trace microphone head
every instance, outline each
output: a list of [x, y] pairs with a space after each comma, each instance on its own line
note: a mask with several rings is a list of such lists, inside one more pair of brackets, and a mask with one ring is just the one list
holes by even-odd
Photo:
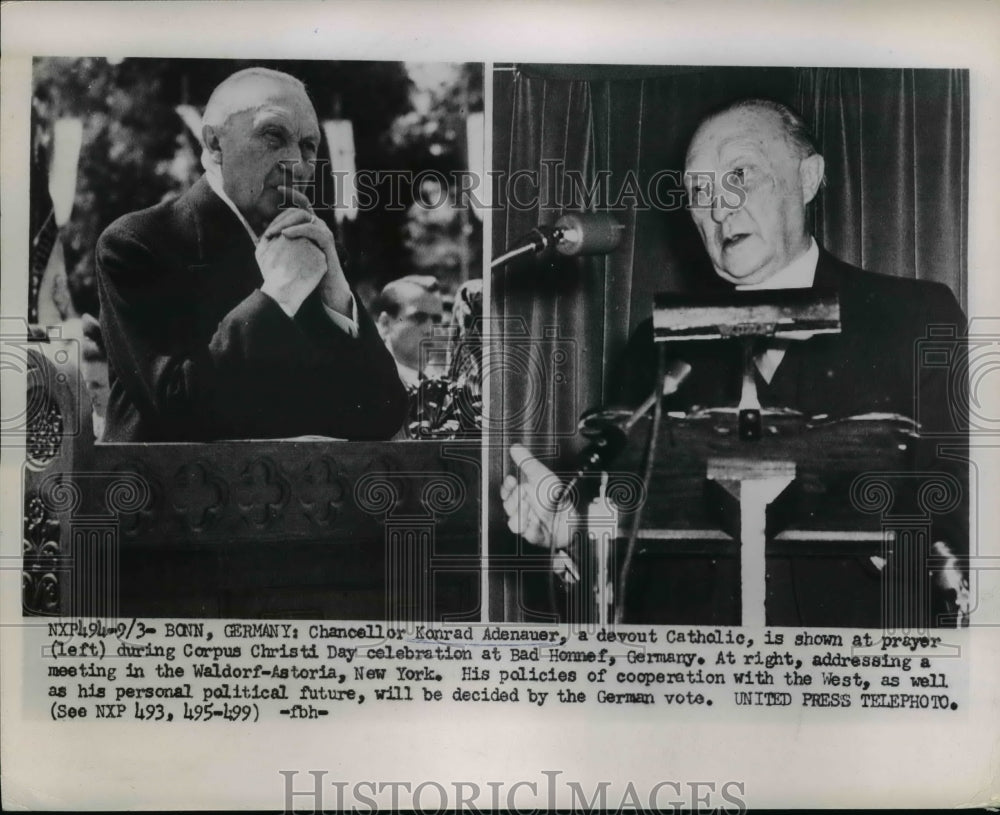
[[616, 249], [621, 242], [625, 227], [621, 224], [609, 213], [571, 213], [563, 215], [554, 226], [562, 235], [556, 246], [558, 253], [568, 256], [583, 254], [606, 254]]
[[665, 373], [663, 385], [663, 396], [671, 395], [677, 391], [690, 373], [692, 369], [690, 364], [682, 360], [674, 360], [669, 365]]

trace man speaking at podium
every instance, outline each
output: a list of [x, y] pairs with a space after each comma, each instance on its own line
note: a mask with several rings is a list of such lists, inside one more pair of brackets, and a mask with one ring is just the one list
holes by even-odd
[[[803, 119], [787, 106], [769, 100], [751, 99], [732, 104], [701, 121], [686, 153], [685, 176], [690, 211], [717, 276], [742, 291], [820, 287], [837, 289], [840, 304], [841, 332], [794, 340], [771, 340], [754, 355], [757, 394], [762, 406], [792, 408], [808, 416], [846, 417], [876, 412], [919, 418], [924, 432], [960, 432], [963, 421], [950, 414], [947, 372], [940, 369], [915, 370], [915, 346], [932, 324], [954, 327], [957, 338], [965, 334], [965, 318], [951, 291], [945, 285], [871, 273], [839, 261], [817, 244], [807, 227], [807, 209], [824, 183], [824, 161]], [[536, 545], [564, 547], [568, 539], [569, 510], [553, 511], [534, 487], [549, 474], [545, 466], [516, 444], [511, 453], [519, 467], [519, 478], [508, 476], [500, 489], [510, 529]], [[860, 558], [840, 567], [812, 564], [820, 582], [807, 587], [828, 621], [830, 605], [838, 606], [835, 617], [840, 625], [878, 625], [880, 558]], [[680, 354], [691, 366], [691, 373], [667, 404], [667, 409], [736, 404], [740, 396], [742, 360], [735, 354], [731, 360], [718, 343], [686, 343]], [[629, 408], [639, 405], [655, 388], [657, 361], [651, 320], [634, 331], [615, 376], [611, 402]], [[934, 534], [933, 552], [943, 558], [968, 551], [967, 528], [962, 520]], [[966, 600], [964, 581], [957, 568], [945, 568], [935, 575], [935, 586], [952, 608]], [[679, 618], [667, 622], [717, 623], [719, 616], [692, 587]], [[809, 613], [793, 614], [783, 624], [812, 624]], [[788, 592], [801, 599], [803, 589], [792, 575]], [[670, 501], [670, 496], [651, 496], [649, 501]]]
[[316, 113], [301, 82], [287, 73], [251, 67], [226, 78], [212, 93], [203, 115], [203, 177], [182, 197], [120, 218], [103, 233], [96, 252], [103, 329], [111, 370], [105, 442], [180, 442], [315, 435], [351, 439], [388, 439], [400, 428], [407, 400], [393, 361], [372, 322], [349, 289], [330, 229], [316, 217], [299, 186], [311, 182], [320, 135]]

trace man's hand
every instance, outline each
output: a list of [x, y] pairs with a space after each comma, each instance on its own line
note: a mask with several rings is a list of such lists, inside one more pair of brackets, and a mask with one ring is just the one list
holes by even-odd
[[567, 501], [556, 502], [559, 486], [558, 478], [523, 446], [514, 443], [510, 451], [511, 458], [518, 467], [520, 478], [508, 474], [501, 486], [500, 491], [510, 530], [533, 544], [550, 548], [563, 549], [569, 545], [571, 521], [574, 513], [571, 504]]
[[308, 201], [299, 191], [291, 190], [290, 196], [297, 202], [301, 200], [302, 206], [285, 210], [276, 217], [265, 231], [264, 238], [280, 235], [293, 240], [307, 239], [318, 247], [326, 258], [326, 272], [320, 283], [320, 293], [325, 305], [335, 311], [347, 317], [352, 317], [351, 309], [352, 295], [341, 265], [332, 232], [308, 207]]
[[937, 585], [945, 594], [950, 611], [956, 614], [956, 627], [967, 627], [971, 610], [971, 599], [969, 582], [963, 575], [957, 558], [947, 544], [942, 541], [935, 541], [932, 547], [936, 556], [943, 562], [934, 574]]
[[261, 291], [273, 299], [290, 316], [294, 316], [304, 301], [318, 285], [327, 271], [327, 261], [320, 249], [309, 241], [294, 240], [278, 234], [262, 238], [256, 249], [256, 258], [264, 279]]

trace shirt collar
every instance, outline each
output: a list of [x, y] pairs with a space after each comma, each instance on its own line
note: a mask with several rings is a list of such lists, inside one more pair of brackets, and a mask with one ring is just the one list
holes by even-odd
[[818, 246], [814, 238], [810, 237], [810, 245], [808, 250], [785, 267], [759, 283], [737, 285], [736, 290], [747, 291], [801, 288], [811, 288], [813, 284], [819, 257]]
[[211, 189], [232, 211], [239, 220], [255, 245], [259, 243], [260, 238], [254, 231], [238, 208], [225, 192], [220, 167], [216, 162], [205, 161], [203, 165], [205, 169], [205, 177]]

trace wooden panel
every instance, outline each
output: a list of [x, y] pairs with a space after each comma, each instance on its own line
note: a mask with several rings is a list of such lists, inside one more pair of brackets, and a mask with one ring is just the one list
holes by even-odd
[[[728, 457], [762, 461], [790, 461], [796, 464], [796, 479], [769, 511], [769, 536], [788, 528], [824, 530], [879, 530], [883, 512], [869, 512], [862, 495], [852, 494], [852, 485], [861, 473], [911, 472], [914, 452], [913, 424], [904, 419], [888, 418], [814, 423], [797, 414], [764, 414], [762, 439], [742, 442], [737, 436], [737, 413], [722, 410], [699, 413], [683, 419], [664, 418], [648, 495], [670, 496], [669, 500], [654, 498], [645, 503], [642, 521], [643, 529], [721, 529], [720, 503], [706, 480], [708, 460]], [[637, 423], [628, 446], [613, 467], [610, 489], [614, 489], [618, 481], [634, 492], [635, 473], [639, 472], [649, 429], [649, 419]]]
[[[380, 618], [388, 613], [401, 621], [478, 614], [479, 603], [480, 446], [478, 442], [347, 443], [304, 440], [150, 445], [93, 445], [86, 434], [68, 432], [86, 414], [72, 381], [58, 380], [49, 354], [31, 353], [35, 374], [29, 377], [29, 404], [37, 405], [25, 472], [25, 612], [39, 614], [134, 616]], [[422, 546], [410, 545], [409, 530], [420, 530]], [[406, 591], [396, 595], [387, 590], [390, 577]]]

